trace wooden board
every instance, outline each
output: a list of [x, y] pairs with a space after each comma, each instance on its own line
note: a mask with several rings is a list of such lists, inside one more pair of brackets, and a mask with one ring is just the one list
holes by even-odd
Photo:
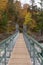
[[8, 65], [32, 65], [32, 64], [29, 53], [26, 46], [23, 36], [23, 34], [19, 34], [19, 36], [17, 40], [13, 50], [11, 56], [10, 61], [9, 59]]

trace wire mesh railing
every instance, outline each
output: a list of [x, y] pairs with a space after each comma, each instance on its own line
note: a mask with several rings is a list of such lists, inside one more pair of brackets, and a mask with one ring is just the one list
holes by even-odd
[[37, 42], [36, 40], [26, 33], [24, 31], [24, 37], [26, 44], [28, 51], [29, 49], [31, 59], [33, 64], [34, 65], [43, 65], [43, 45], [42, 47], [41, 43]]
[[10, 57], [11, 55], [11, 53], [15, 44], [18, 34], [18, 32], [14, 32], [16, 33], [12, 35], [6, 39], [1, 42], [0, 43], [0, 65], [7, 65]]

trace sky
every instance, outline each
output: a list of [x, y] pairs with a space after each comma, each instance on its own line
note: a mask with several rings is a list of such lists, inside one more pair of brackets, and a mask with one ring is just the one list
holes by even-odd
[[[32, 0], [18, 0], [21, 1], [22, 5], [26, 3], [30, 4], [30, 1]], [[35, 0], [35, 4], [36, 2], [39, 8], [40, 6], [41, 5], [37, 2], [40, 2], [40, 0]]]

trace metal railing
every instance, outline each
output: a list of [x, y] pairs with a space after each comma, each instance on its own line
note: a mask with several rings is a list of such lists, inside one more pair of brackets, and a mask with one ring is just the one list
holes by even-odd
[[[1, 42], [0, 43], [0, 65], [7, 65], [10, 57], [11, 55], [11, 53], [15, 44], [17, 38], [18, 32], [14, 32], [16, 33], [12, 35], [6, 39]], [[15, 38], [16, 38], [16, 39], [15, 40]]]
[[40, 45], [42, 44], [38, 42], [33, 38], [29, 35], [26, 35], [28, 34], [24, 32], [24, 37], [28, 51], [30, 52], [30, 55], [33, 65], [43, 65], [43, 45]]

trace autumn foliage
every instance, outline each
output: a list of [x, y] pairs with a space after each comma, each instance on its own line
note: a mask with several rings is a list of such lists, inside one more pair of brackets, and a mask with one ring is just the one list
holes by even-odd
[[[20, 1], [16, 1], [17, 2], [9, 1], [9, 0], [0, 0], [0, 29], [2, 32], [3, 30], [5, 31], [8, 32], [8, 33], [15, 30], [15, 24], [18, 24], [21, 30], [22, 29], [23, 30], [23, 25], [26, 25], [29, 31], [29, 29], [34, 31], [34, 30], [37, 30], [37, 29], [39, 30], [39, 28], [41, 29], [42, 28], [42, 23], [41, 23], [41, 27], [39, 20], [41, 21], [43, 21], [42, 17], [40, 17], [41, 15], [39, 15], [40, 11], [39, 12], [36, 10], [36, 7], [33, 7], [34, 8], [33, 11], [31, 9], [29, 4], [25, 4], [23, 5], [23, 8]], [[37, 13], [38, 13], [38, 16], [37, 16]], [[33, 17], [32, 17], [32, 14], [33, 14]], [[36, 18], [38, 18], [36, 19]], [[39, 18], [41, 18], [39, 19]], [[40, 27], [38, 28], [38, 27]], [[42, 12], [43, 13], [43, 12]], [[43, 15], [42, 15], [43, 16]]]

